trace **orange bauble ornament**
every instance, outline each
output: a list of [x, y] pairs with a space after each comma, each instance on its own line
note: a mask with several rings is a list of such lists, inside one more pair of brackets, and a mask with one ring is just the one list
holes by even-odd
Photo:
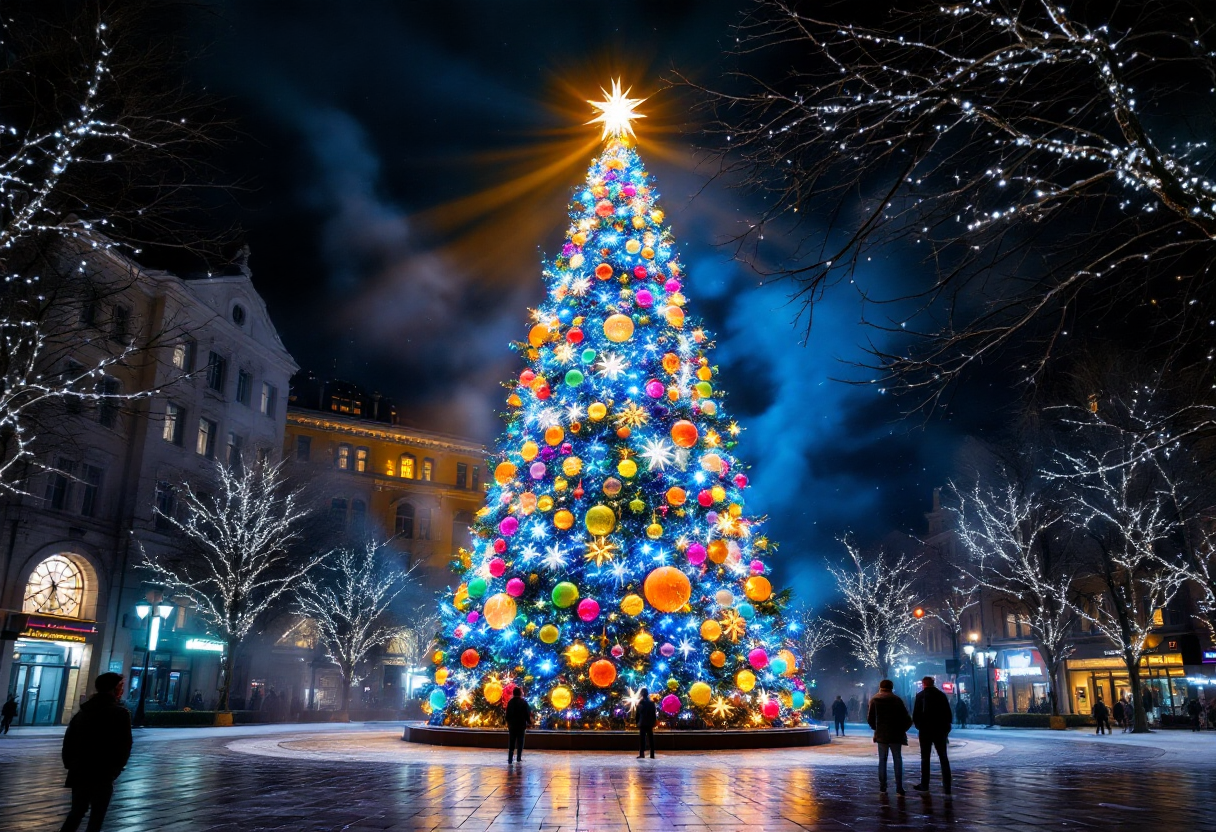
[[464, 667], [472, 669], [478, 665], [480, 658], [478, 651], [474, 649], [470, 648], [461, 653], [461, 662]]
[[673, 613], [677, 611], [687, 603], [691, 596], [691, 585], [687, 576], [677, 568], [669, 566], [655, 568], [644, 580], [644, 593], [647, 600], [652, 606], [662, 612]]
[[500, 630], [504, 629], [512, 624], [517, 614], [517, 606], [515, 600], [505, 593], [499, 593], [490, 597], [486, 602], [483, 609], [483, 613], [487, 623], [493, 630]]
[[765, 601], [772, 595], [772, 587], [770, 582], [767, 578], [757, 575], [748, 578], [745, 583], [745, 593], [748, 599], [757, 603]]
[[617, 673], [615, 665], [610, 661], [606, 659], [600, 659], [591, 664], [589, 671], [589, 676], [593, 684], [601, 688], [609, 687], [615, 680]]
[[694, 446], [698, 439], [699, 433], [695, 424], [687, 420], [679, 420], [672, 425], [670, 433], [673, 442], [679, 447], [686, 448], [690, 448]]

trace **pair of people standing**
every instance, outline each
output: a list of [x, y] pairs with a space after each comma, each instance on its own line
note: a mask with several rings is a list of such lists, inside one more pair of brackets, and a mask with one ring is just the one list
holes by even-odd
[[936, 750], [940, 764], [943, 790], [946, 795], [951, 795], [952, 781], [947, 748], [953, 717], [948, 697], [935, 687], [935, 678], [928, 676], [923, 678], [923, 689], [915, 698], [913, 712], [909, 714], [903, 700], [894, 695], [892, 680], [881, 680], [879, 692], [869, 703], [868, 723], [874, 731], [874, 742], [878, 744], [879, 758], [879, 786], [884, 792], [887, 787], [887, 757], [892, 756], [897, 795], [905, 794], [903, 787], [902, 747], [908, 744], [907, 730], [914, 726], [918, 729], [921, 758], [921, 781], [913, 787], [918, 791], [928, 791], [931, 755]]
[[[508, 729], [509, 764], [517, 760], [522, 763], [522, 753], [526, 729], [530, 725], [532, 717], [531, 709], [523, 695], [522, 688], [516, 687], [506, 710], [506, 721]], [[637, 758], [642, 759], [645, 755], [649, 743], [650, 759], [655, 758], [654, 729], [657, 723], [657, 708], [644, 687], [640, 692], [640, 702], [637, 709], [636, 718], [642, 747]]]

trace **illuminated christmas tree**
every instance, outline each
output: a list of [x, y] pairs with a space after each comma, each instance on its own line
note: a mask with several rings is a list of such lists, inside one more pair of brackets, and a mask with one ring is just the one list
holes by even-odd
[[800, 724], [808, 701], [793, 653], [781, 647], [789, 633], [781, 615], [788, 593], [775, 594], [767, 574], [773, 547], [743, 510], [747, 476], [732, 454], [740, 428], [726, 413], [710, 357], [713, 341], [686, 309], [686, 275], [651, 179], [633, 145], [631, 119], [640, 117], [618, 83], [599, 108], [605, 144], [569, 205], [570, 223], [562, 250], [544, 269], [547, 297], [533, 313], [527, 340], [517, 345], [528, 365], [509, 387], [507, 429], [499, 441], [492, 484], [474, 526], [474, 545], [455, 565], [462, 581], [441, 607], [442, 629], [428, 701], [433, 723], [461, 726], [500, 725], [514, 685], [522, 685], [543, 726], [593, 728], [625, 728], [643, 687], [659, 698], [660, 715], [671, 727], [759, 727]]

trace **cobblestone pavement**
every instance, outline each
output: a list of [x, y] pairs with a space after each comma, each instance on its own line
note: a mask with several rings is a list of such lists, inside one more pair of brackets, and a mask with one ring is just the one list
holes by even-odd
[[[139, 734], [131, 764], [119, 781], [106, 827], [111, 832], [266, 830], [554, 830], [646, 830], [783, 832], [787, 830], [947, 830], [1145, 829], [1216, 830], [1216, 733], [1160, 732], [1147, 737], [1095, 737], [1087, 732], [957, 731], [952, 735], [955, 777], [953, 798], [942, 796], [935, 765], [931, 792], [900, 797], [878, 793], [871, 744], [861, 731], [826, 748], [777, 751], [666, 754], [654, 761], [607, 753], [528, 752], [526, 762], [508, 771], [501, 752], [435, 749], [401, 743], [397, 729], [381, 726], [150, 730]], [[67, 805], [55, 731], [0, 736], [0, 831], [49, 832], [57, 828]], [[916, 781], [920, 762], [910, 755], [906, 783]]]

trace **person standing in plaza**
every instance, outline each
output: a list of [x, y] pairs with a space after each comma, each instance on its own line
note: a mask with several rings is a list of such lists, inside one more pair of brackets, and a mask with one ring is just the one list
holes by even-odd
[[955, 712], [956, 720], [960, 728], [966, 728], [969, 713], [969, 709], [965, 700], [959, 698], [955, 707]]
[[952, 724], [951, 708], [948, 697], [935, 686], [935, 677], [927, 676], [922, 679], [923, 688], [915, 697], [913, 711], [913, 722], [917, 729], [921, 755], [921, 781], [913, 787], [918, 791], [928, 791], [929, 785], [931, 752], [936, 750], [940, 765], [943, 790], [946, 795], [952, 794], [952, 779], [948, 756], [948, 737]]
[[902, 699], [893, 694], [893, 681], [883, 679], [879, 685], [879, 693], [869, 701], [867, 722], [874, 731], [873, 740], [878, 745], [879, 759], [879, 790], [885, 792], [887, 788], [887, 756], [892, 755], [896, 791], [897, 795], [904, 795], [903, 780], [902, 747], [908, 744], [907, 731], [912, 725], [913, 721]]
[[72, 790], [71, 808], [60, 832], [75, 832], [87, 811], [90, 816], [85, 832], [100, 832], [113, 792], [113, 784], [128, 762], [132, 746], [131, 713], [120, 703], [124, 685], [122, 675], [115, 673], [103, 673], [95, 681], [95, 695], [85, 702], [69, 724], [63, 740], [62, 759], [68, 774], [65, 785]]
[[1112, 709], [1112, 715], [1116, 725], [1117, 725], [1122, 729], [1125, 725], [1126, 711], [1122, 699], [1117, 699]]
[[650, 758], [655, 758], [654, 735], [654, 729], [657, 723], [657, 710], [647, 688], [643, 688], [640, 692], [640, 701], [637, 707], [636, 716], [637, 724], [640, 736], [641, 748], [637, 759], [642, 759], [645, 755], [649, 741]]
[[517, 757], [518, 761], [522, 763], [522, 752], [524, 745], [524, 737], [532, 717], [531, 710], [523, 694], [522, 688], [516, 686], [506, 709], [506, 720], [509, 738], [509, 748], [508, 761], [509, 765]]
[[1097, 725], [1096, 733], [1100, 735], [1106, 733], [1111, 733], [1109, 718], [1109, 710], [1103, 701], [1099, 699], [1095, 704], [1093, 710], [1093, 715]]
[[832, 712], [835, 724], [836, 736], [840, 737], [844, 736], [845, 721], [848, 713], [848, 705], [843, 701], [842, 697], [838, 695], [832, 705]]
[[7, 734], [13, 721], [18, 713], [18, 707], [15, 695], [10, 693], [7, 700], [0, 709], [0, 734]]
[[1201, 729], [1201, 721], [1203, 710], [1197, 698], [1192, 697], [1187, 703], [1186, 708], [1191, 724], [1191, 730], [1198, 733]]

